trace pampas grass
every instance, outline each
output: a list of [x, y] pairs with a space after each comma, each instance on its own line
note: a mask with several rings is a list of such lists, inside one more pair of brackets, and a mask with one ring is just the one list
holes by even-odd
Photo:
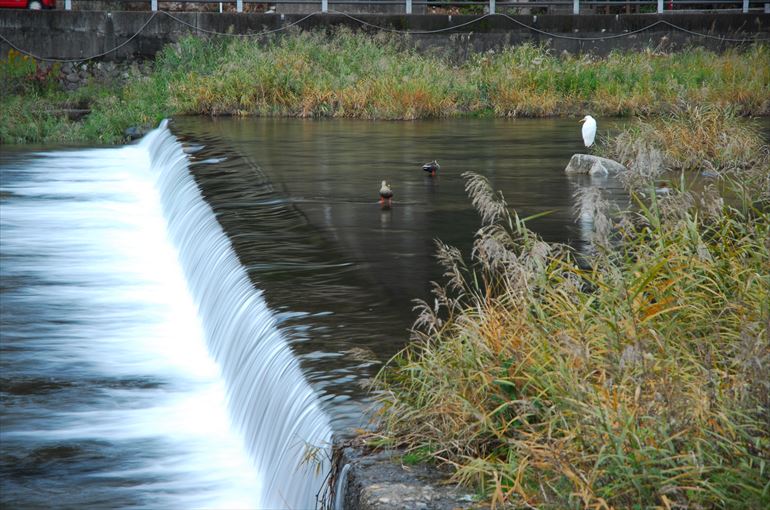
[[[568, 247], [542, 242], [480, 175], [466, 174], [466, 188], [483, 221], [467, 263], [454, 248], [439, 244], [439, 258], [446, 271], [446, 284], [434, 286], [434, 304], [418, 303], [412, 343], [383, 368], [378, 377], [378, 430], [368, 437], [370, 444], [400, 447], [453, 469], [452, 481], [477, 488], [491, 507], [509, 505], [515, 508], [767, 508], [770, 504], [770, 210], [761, 190], [738, 179], [726, 181], [727, 201], [713, 185], [698, 193], [677, 189], [660, 198], [649, 188], [629, 187], [634, 206], [624, 211], [610, 211], [595, 191], [582, 192], [577, 213], [595, 224], [593, 247], [577, 261]], [[736, 161], [719, 142], [706, 137], [696, 146], [724, 161], [734, 170], [767, 178], [770, 167], [754, 167], [760, 156]], [[674, 146], [661, 156], [648, 152], [634, 164], [650, 162], [669, 172]]]

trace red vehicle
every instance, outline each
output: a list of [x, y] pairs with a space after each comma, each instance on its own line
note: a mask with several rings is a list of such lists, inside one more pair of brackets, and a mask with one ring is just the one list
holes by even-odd
[[0, 8], [5, 8], [28, 9], [34, 10], [49, 9], [54, 9], [56, 6], [56, 0], [0, 0]]

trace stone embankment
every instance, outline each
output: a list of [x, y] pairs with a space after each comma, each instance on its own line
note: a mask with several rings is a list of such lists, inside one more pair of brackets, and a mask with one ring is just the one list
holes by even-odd
[[[37, 62], [37, 75], [40, 79], [49, 80], [56, 83], [64, 90], [73, 91], [89, 84], [99, 84], [115, 86], [120, 86], [141, 76], [148, 76], [151, 72], [152, 62], [132, 60], [134, 61], [114, 62], [107, 61], [101, 62], [93, 61], [77, 63], [71, 62], [62, 63], [54, 62]], [[67, 102], [67, 107], [57, 111], [60, 115], [64, 115], [71, 121], [79, 121], [91, 112], [91, 106], [86, 99], [81, 99], [76, 103]], [[130, 134], [128, 129], [125, 135], [130, 139], [135, 139], [148, 131], [150, 126], [142, 126], [134, 129]]]
[[[75, 90], [91, 82], [110, 84], [119, 84], [127, 82], [130, 78], [142, 75], [149, 75], [151, 71], [151, 62], [134, 61], [116, 62], [103, 61], [105, 62], [90, 61], [85, 63], [62, 63], [58, 76], [58, 80], [62, 87], [68, 90]], [[53, 64], [41, 63], [40, 65], [51, 68]]]

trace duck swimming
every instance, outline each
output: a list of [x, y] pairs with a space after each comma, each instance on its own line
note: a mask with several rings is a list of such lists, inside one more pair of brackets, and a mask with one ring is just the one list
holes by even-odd
[[440, 166], [436, 160], [432, 160], [434, 161], [427, 163], [422, 166], [422, 170], [430, 173], [431, 176], [435, 176], [440, 168]]
[[381, 189], [380, 187], [379, 194], [380, 198], [379, 203], [384, 205], [391, 206], [392, 202], [393, 193], [392, 189], [384, 179], [381, 184]]

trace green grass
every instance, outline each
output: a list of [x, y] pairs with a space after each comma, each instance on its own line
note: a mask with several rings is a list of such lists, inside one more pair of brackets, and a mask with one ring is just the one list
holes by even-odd
[[430, 448], [426, 446], [427, 447], [421, 447], [405, 453], [404, 454], [401, 459], [402, 464], [407, 465], [416, 465], [424, 462], [432, 458], [432, 453]]
[[341, 30], [332, 39], [316, 33], [301, 33], [259, 47], [248, 41], [231, 41], [220, 55], [221, 63], [213, 73], [189, 73], [183, 88], [174, 94], [175, 106], [189, 113], [277, 114], [295, 116], [334, 116], [395, 119], [454, 116], [489, 111], [498, 116], [535, 116], [574, 115], [588, 111], [598, 115], [628, 115], [667, 112], [680, 103], [731, 105], [739, 114], [765, 114], [770, 112], [770, 70], [754, 63], [770, 57], [767, 47], [757, 45], [745, 52], [731, 51], [719, 55], [700, 49], [669, 55], [646, 52], [614, 53], [605, 58], [553, 54], [544, 48], [524, 45], [498, 53], [476, 54], [459, 66], [445, 60], [416, 52], [401, 38], [384, 35], [364, 36]]
[[[0, 118], [0, 143], [79, 143], [84, 142], [109, 144], [124, 141], [123, 131], [128, 127], [137, 125], [154, 126], [162, 119], [174, 113], [168, 106], [168, 74], [154, 73], [148, 77], [134, 72], [125, 85], [99, 83], [94, 81], [74, 91], [65, 91], [59, 87], [55, 74], [59, 72], [58, 65], [48, 71], [34, 62], [11, 53], [7, 59], [0, 62], [0, 67], [3, 71], [3, 88], [0, 105], [4, 114]], [[70, 120], [66, 111], [73, 108], [80, 109], [90, 109], [91, 113], [78, 122]], [[25, 72], [18, 72], [23, 64]]]
[[[378, 374], [378, 430], [367, 438], [371, 445], [396, 446], [454, 468], [453, 480], [482, 490], [492, 508], [505, 503], [515, 508], [713, 508], [764, 509], [770, 504], [770, 195], [750, 179], [747, 185], [740, 172], [759, 174], [767, 184], [770, 171], [767, 159], [754, 158], [758, 166], [733, 167], [722, 175], [724, 198], [714, 185], [701, 190], [680, 189], [668, 196], [655, 195], [655, 177], [634, 160], [630, 171], [640, 175], [627, 179], [634, 204], [628, 210], [612, 213], [597, 188], [588, 188], [577, 197], [583, 211], [589, 211], [593, 226], [592, 248], [578, 260], [569, 248], [540, 240], [481, 176], [467, 174], [467, 189], [483, 221], [469, 262], [455, 250], [439, 243], [438, 258], [446, 271], [446, 282], [435, 290], [436, 307], [423, 303], [413, 330], [413, 341]], [[673, 147], [688, 144], [686, 138], [668, 142]]]
[[[53, 80], [40, 80], [38, 65], [17, 55], [0, 62], [5, 84], [1, 104], [7, 113], [0, 122], [0, 140], [4, 143], [86, 141], [108, 143], [120, 141], [128, 125], [153, 124], [163, 117], [176, 114], [347, 117], [371, 119], [407, 119], [465, 116], [582, 116], [587, 112], [601, 116], [661, 115], [676, 111], [681, 105], [729, 107], [739, 116], [770, 114], [770, 68], [756, 64], [770, 59], [770, 49], [762, 44], [718, 54], [697, 48], [667, 55], [650, 51], [613, 53], [603, 58], [587, 55], [557, 55], [546, 48], [524, 45], [496, 53], [474, 54], [461, 64], [425, 53], [418, 53], [405, 37], [382, 34], [369, 35], [340, 30], [333, 34], [297, 32], [280, 38], [258, 41], [236, 38], [187, 38], [162, 50], [149, 77], [136, 74], [125, 85], [95, 84], [74, 93], [55, 89]], [[77, 101], [87, 104], [94, 112], [79, 123], [71, 123], [58, 111]]]

